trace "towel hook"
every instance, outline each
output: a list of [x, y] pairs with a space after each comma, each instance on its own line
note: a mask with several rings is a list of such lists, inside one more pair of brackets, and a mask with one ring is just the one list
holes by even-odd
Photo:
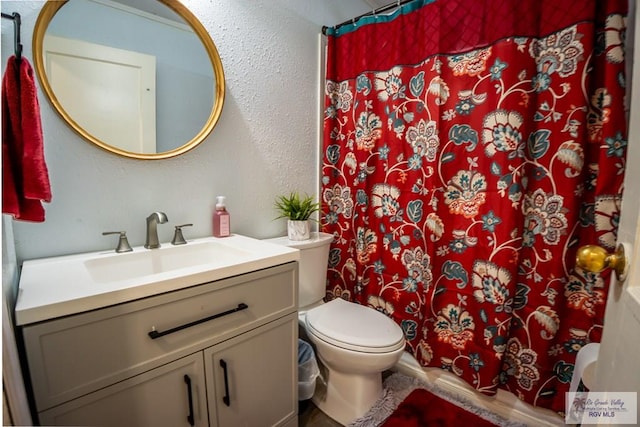
[[17, 60], [20, 61], [23, 47], [21, 43], [21, 39], [20, 35], [21, 31], [20, 26], [21, 28], [21, 17], [19, 13], [15, 12], [11, 15], [2, 13], [2, 17], [13, 20], [14, 24], [14, 49], [15, 55]]

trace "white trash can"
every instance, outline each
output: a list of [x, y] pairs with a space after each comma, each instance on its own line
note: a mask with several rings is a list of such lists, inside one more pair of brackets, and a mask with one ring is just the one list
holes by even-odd
[[303, 340], [299, 339], [298, 342], [298, 400], [301, 401], [311, 399], [314, 393], [315, 389], [316, 380], [320, 373], [313, 348], [310, 344]]

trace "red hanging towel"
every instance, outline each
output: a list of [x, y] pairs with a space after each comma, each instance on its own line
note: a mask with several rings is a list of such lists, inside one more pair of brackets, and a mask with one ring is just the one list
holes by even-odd
[[42, 131], [39, 105], [32, 67], [24, 57], [18, 61], [13, 55], [8, 61], [2, 84], [2, 151], [3, 173], [3, 191], [2, 212], [13, 215], [15, 219], [42, 223], [45, 219], [45, 212], [41, 202], [51, 202], [51, 193], [47, 167], [44, 156]]

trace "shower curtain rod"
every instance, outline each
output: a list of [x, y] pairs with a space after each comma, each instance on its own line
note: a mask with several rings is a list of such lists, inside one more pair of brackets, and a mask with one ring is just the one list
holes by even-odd
[[[364, 17], [371, 16], [397, 8], [414, 0], [398, 0], [394, 2], [378, 8], [371, 11], [348, 20], [334, 26], [333, 28], [336, 29], [348, 24], [354, 24], [360, 19]], [[322, 33], [326, 35], [326, 30], [331, 27], [323, 26], [322, 29]]]
[[18, 61], [21, 59], [22, 47], [20, 35], [21, 31], [20, 29], [21, 25], [21, 17], [19, 13], [15, 12], [10, 15], [5, 13], [1, 13], [2, 18], [11, 19], [14, 23], [14, 50], [15, 56]]

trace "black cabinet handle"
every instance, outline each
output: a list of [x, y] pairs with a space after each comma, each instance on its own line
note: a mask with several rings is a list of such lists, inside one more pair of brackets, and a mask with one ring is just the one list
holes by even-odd
[[220, 359], [220, 366], [221, 366], [223, 370], [224, 376], [225, 394], [222, 399], [226, 406], [230, 406], [230, 397], [229, 392], [228, 375], [227, 366], [226, 362], [222, 359]]
[[178, 326], [162, 332], [152, 329], [148, 334], [151, 339], [155, 339], [172, 333], [180, 331], [184, 329], [204, 323], [208, 321], [228, 315], [248, 308], [248, 305], [244, 303], [240, 303], [237, 307], [220, 313], [215, 314], [211, 316]]
[[194, 420], [193, 403], [192, 389], [191, 385], [191, 381], [189, 376], [185, 374], [184, 376], [184, 380], [187, 386], [188, 398], [189, 413], [187, 417], [188, 423], [189, 421], [190, 426], [194, 426], [195, 424]]

